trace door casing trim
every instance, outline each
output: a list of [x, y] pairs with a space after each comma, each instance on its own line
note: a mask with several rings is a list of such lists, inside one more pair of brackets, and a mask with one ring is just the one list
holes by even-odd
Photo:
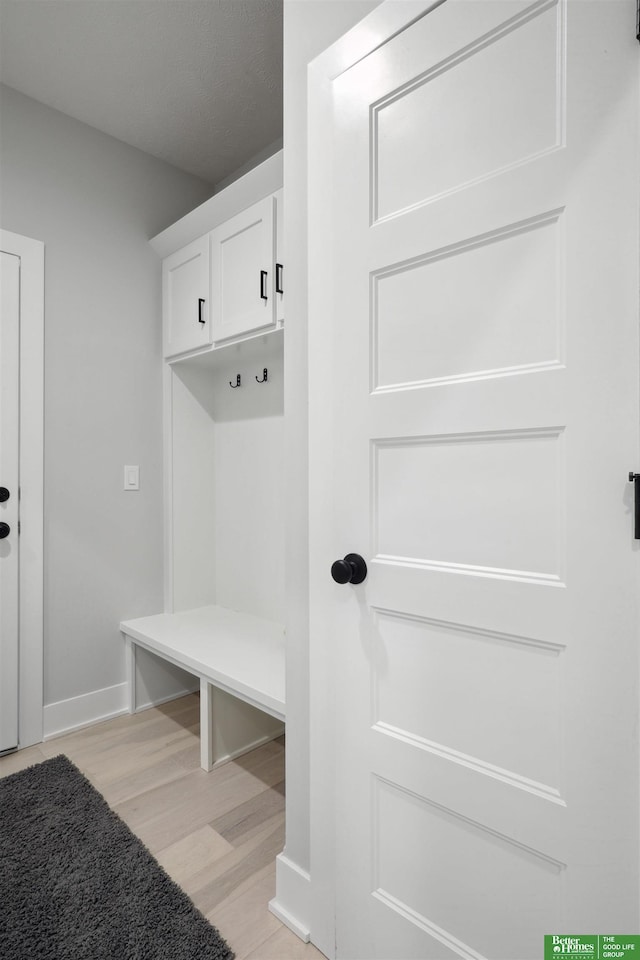
[[20, 258], [20, 485], [19, 640], [18, 747], [23, 748], [43, 740], [44, 668], [43, 639], [44, 447], [44, 243], [0, 228], [0, 247], [2, 251]]

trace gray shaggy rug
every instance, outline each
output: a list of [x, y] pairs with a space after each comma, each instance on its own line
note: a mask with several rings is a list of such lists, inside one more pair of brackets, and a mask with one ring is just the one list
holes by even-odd
[[4, 960], [160, 960], [234, 960], [231, 949], [141, 843], [67, 757], [61, 755], [0, 780], [0, 957]]

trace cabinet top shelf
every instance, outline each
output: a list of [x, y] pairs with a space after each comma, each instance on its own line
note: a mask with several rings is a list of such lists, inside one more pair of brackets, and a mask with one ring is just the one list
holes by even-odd
[[124, 621], [120, 625], [120, 630], [139, 645], [281, 720], [285, 720], [285, 652], [284, 627], [280, 624], [218, 606], [212, 605], [172, 614], [161, 614]]
[[151, 239], [150, 244], [160, 258], [165, 258], [197, 238], [210, 231], [240, 211], [266, 196], [282, 188], [283, 182], [283, 151], [281, 150], [220, 191], [176, 222]]

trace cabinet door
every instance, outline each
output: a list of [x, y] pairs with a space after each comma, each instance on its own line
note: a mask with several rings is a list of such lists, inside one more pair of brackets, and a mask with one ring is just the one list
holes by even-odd
[[284, 241], [283, 236], [284, 232], [283, 211], [283, 190], [278, 190], [274, 196], [276, 207], [276, 232], [274, 289], [276, 304], [276, 319], [279, 324], [283, 323], [285, 314], [284, 301]]
[[275, 298], [274, 294], [275, 198], [270, 196], [217, 227], [211, 234], [212, 270], [213, 336], [215, 342], [274, 325], [276, 321]]
[[209, 235], [205, 235], [163, 260], [163, 310], [164, 332], [164, 356], [173, 356], [211, 343], [211, 332], [209, 314]]

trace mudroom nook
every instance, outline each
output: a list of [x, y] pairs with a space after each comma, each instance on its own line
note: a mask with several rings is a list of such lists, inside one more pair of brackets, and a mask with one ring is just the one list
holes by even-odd
[[282, 261], [282, 153], [269, 159], [150, 241], [162, 259], [164, 372], [165, 610], [155, 615], [121, 622], [126, 644], [130, 713], [136, 712], [136, 651], [138, 646], [199, 678], [201, 765], [205, 771], [281, 735], [285, 718], [284, 571], [284, 437], [283, 378], [284, 265]]

